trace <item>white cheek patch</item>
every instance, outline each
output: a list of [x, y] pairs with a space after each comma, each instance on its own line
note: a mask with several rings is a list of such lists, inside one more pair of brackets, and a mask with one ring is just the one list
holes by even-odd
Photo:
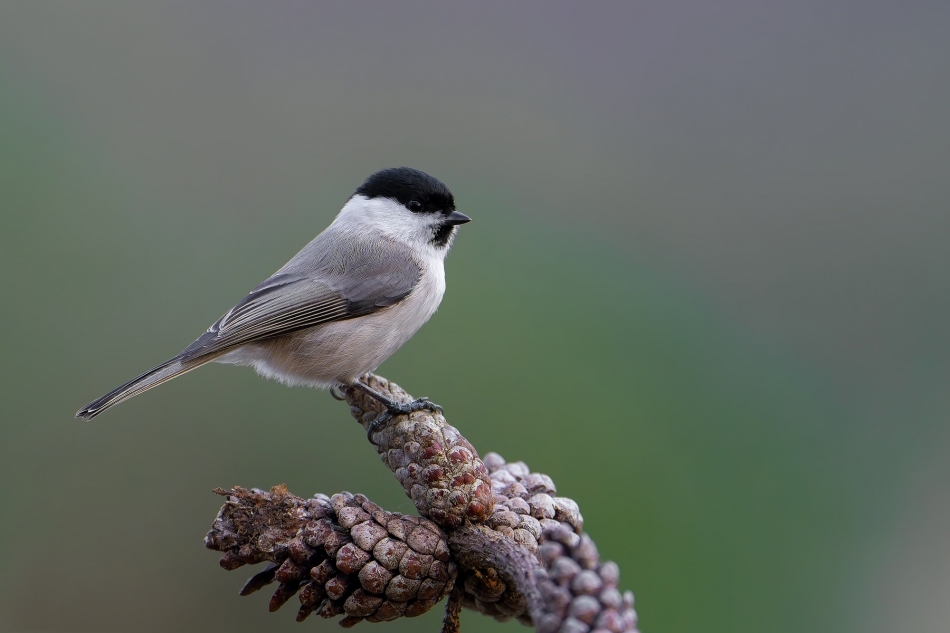
[[415, 249], [430, 249], [429, 242], [432, 238], [434, 226], [439, 221], [430, 214], [414, 214], [396, 201], [379, 197], [371, 199], [361, 195], [355, 195], [347, 202], [333, 222], [343, 228], [356, 231], [368, 231], [383, 235], [408, 245]]

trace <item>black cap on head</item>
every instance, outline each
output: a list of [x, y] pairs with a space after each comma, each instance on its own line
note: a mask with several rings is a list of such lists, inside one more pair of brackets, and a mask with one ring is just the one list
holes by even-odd
[[412, 200], [421, 204], [421, 208], [412, 210], [425, 213], [446, 212], [454, 209], [454, 197], [444, 183], [424, 172], [407, 167], [396, 167], [374, 173], [357, 189], [354, 195], [360, 195], [370, 198], [383, 197], [393, 199], [407, 206]]

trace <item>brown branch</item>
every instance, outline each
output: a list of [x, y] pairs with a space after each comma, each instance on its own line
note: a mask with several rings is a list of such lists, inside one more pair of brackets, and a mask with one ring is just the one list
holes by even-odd
[[[401, 483], [422, 517], [387, 512], [361, 495], [345, 493], [302, 500], [278, 485], [269, 492], [241, 489], [214, 491], [228, 497], [205, 540], [207, 547], [224, 552], [220, 562], [226, 570], [266, 561], [270, 564], [246, 583], [240, 594], [247, 595], [275, 582], [279, 584], [269, 604], [273, 612], [299, 592], [298, 622], [314, 612], [325, 618], [345, 615], [340, 624], [347, 628], [364, 620], [378, 622], [423, 614], [448, 595], [443, 632], [458, 633], [461, 606], [504, 620], [515, 618], [543, 633], [637, 632], [632, 593], [618, 591], [619, 568], [612, 562], [601, 563], [594, 542], [582, 531], [583, 521], [575, 501], [557, 496], [553, 481], [545, 475], [530, 472], [523, 462], [508, 463], [492, 452], [482, 460], [468, 441], [439, 414], [422, 411], [397, 417], [372, 438], [376, 450]], [[352, 414], [366, 429], [383, 408], [358, 390], [344, 390]], [[372, 388], [404, 403], [412, 399], [404, 390], [382, 378], [369, 374], [363, 378]]]

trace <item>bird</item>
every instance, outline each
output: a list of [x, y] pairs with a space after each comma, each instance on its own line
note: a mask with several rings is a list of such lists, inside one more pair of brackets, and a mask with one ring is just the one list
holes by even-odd
[[472, 219], [456, 209], [454, 196], [442, 181], [420, 170], [399, 166], [371, 174], [346, 202], [331, 224], [277, 271], [248, 294], [177, 355], [81, 408], [75, 416], [88, 421], [120, 403], [212, 361], [253, 367], [259, 374], [291, 386], [358, 389], [384, 405], [384, 411], [367, 429], [370, 436], [398, 414], [422, 410], [442, 411], [426, 397], [399, 404], [360, 380], [405, 344], [438, 309], [445, 291], [444, 261], [459, 227]]

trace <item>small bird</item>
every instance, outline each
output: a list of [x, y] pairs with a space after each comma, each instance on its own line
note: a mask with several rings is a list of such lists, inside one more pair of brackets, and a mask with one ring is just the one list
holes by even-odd
[[181, 353], [82, 408], [75, 416], [88, 421], [114, 405], [212, 361], [254, 367], [259, 374], [288, 384], [324, 388], [345, 387], [356, 388], [384, 404], [387, 410], [369, 427], [370, 436], [394, 415], [425, 409], [442, 410], [426, 398], [399, 404], [360, 381], [361, 375], [374, 370], [413, 336], [438, 308], [445, 290], [444, 261], [458, 227], [472, 219], [455, 209], [454, 196], [441, 181], [421, 171], [401, 166], [374, 173], [354, 192], [332, 223], [271, 277], [262, 282]]

